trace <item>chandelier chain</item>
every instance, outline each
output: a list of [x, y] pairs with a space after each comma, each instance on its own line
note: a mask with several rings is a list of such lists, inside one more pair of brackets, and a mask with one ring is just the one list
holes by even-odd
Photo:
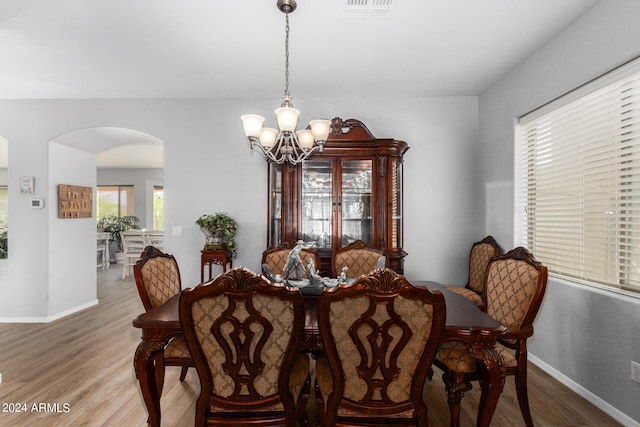
[[285, 43], [285, 96], [289, 98], [289, 34], [290, 30], [289, 21], [289, 15], [287, 12], [285, 15], [286, 19], [285, 34], [286, 32]]

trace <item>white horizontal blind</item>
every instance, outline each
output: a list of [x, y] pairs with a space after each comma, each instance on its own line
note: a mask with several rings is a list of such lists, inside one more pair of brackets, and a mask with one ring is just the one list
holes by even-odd
[[640, 60], [625, 66], [622, 74], [618, 70], [579, 89], [521, 118], [524, 169], [523, 178], [525, 221], [523, 225], [527, 247], [548, 267], [550, 272], [566, 277], [640, 292]]

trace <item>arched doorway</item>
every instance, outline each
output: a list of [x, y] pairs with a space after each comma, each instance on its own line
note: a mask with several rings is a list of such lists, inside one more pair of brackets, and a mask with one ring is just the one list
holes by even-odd
[[163, 145], [162, 140], [143, 132], [131, 129], [114, 127], [98, 127], [73, 131], [56, 138], [52, 141], [92, 153], [96, 154], [97, 186], [134, 186], [135, 206], [129, 212], [139, 217], [143, 228], [153, 228], [154, 221], [153, 214], [153, 201], [154, 187], [162, 187], [163, 151]]
[[[112, 127], [97, 127], [73, 131], [55, 138], [52, 143], [76, 149], [94, 156], [95, 162], [95, 182], [93, 218], [96, 224], [102, 216], [114, 215], [113, 209], [104, 208], [113, 202], [109, 200], [112, 194], [116, 195], [113, 203], [117, 204], [115, 214], [120, 215], [120, 202], [128, 206], [122, 211], [122, 215], [134, 215], [140, 219], [139, 228], [158, 228], [155, 219], [154, 198], [163, 187], [163, 141], [146, 133], [131, 129]], [[112, 241], [111, 254], [118, 249]], [[124, 194], [123, 200], [119, 200], [120, 194]]]

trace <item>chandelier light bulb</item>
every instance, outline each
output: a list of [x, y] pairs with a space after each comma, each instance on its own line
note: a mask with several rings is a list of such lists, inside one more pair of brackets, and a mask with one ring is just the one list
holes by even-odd
[[269, 148], [274, 145], [277, 137], [277, 130], [273, 128], [263, 128], [260, 134], [259, 139], [261, 146], [265, 148]]
[[306, 129], [302, 130], [296, 131], [298, 139], [301, 148], [309, 150], [313, 147], [314, 142], [314, 138], [312, 132], [312, 131]]
[[278, 126], [281, 131], [290, 132], [296, 131], [295, 130], [300, 111], [294, 108], [290, 107], [280, 107], [275, 110]]
[[331, 122], [329, 120], [321, 119], [311, 120], [309, 123], [313, 137], [314, 141], [327, 141], [330, 131], [330, 126]]
[[265, 118], [261, 116], [253, 114], [247, 114], [240, 117], [243, 122], [243, 126], [246, 137], [251, 138], [256, 138], [260, 135]]

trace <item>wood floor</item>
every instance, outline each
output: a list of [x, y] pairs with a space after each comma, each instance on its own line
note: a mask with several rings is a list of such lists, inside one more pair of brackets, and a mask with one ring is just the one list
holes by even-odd
[[[121, 268], [113, 265], [111, 270], [98, 272], [98, 305], [48, 324], [0, 324], [0, 372], [2, 376], [0, 387], [0, 426], [5, 427], [145, 426], [147, 417], [133, 369], [133, 355], [140, 338], [140, 331], [131, 326], [131, 320], [143, 311], [131, 276], [126, 280], [121, 280]], [[616, 426], [621, 425], [530, 363], [529, 390], [533, 418], [536, 426]], [[184, 383], [178, 382], [179, 368], [168, 367], [162, 401], [162, 426], [193, 426], [194, 402], [199, 392], [199, 384], [195, 370], [190, 370]], [[518, 407], [512, 378], [508, 378], [491, 426], [508, 427], [524, 425]], [[428, 393], [430, 426], [448, 426], [448, 409], [443, 385], [437, 369]], [[478, 386], [464, 397], [462, 405], [462, 427], [475, 425], [475, 410], [479, 397]]]

